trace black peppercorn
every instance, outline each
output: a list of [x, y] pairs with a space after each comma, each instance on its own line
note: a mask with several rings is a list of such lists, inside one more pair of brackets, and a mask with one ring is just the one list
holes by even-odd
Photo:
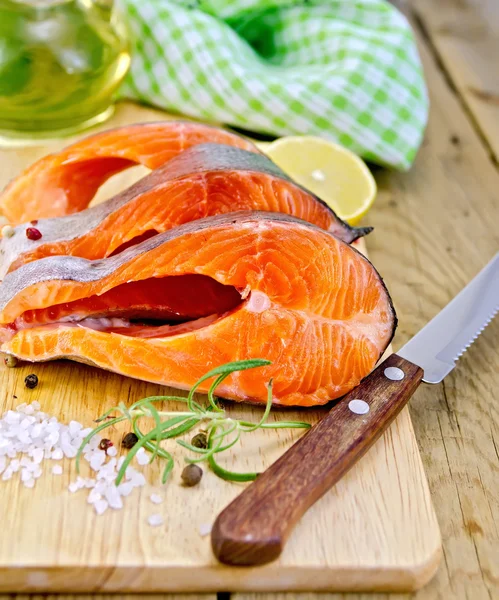
[[191, 439], [191, 443], [194, 447], [202, 449], [206, 449], [208, 446], [208, 442], [207, 437], [205, 433], [198, 433]]
[[99, 449], [103, 450], [107, 452], [108, 449], [113, 446], [113, 442], [110, 439], [104, 438], [100, 441], [99, 445]]
[[197, 485], [200, 481], [202, 477], [203, 473], [202, 469], [198, 465], [194, 464], [188, 464], [183, 470], [181, 476], [182, 481], [184, 486], [191, 487]]
[[33, 389], [37, 387], [38, 383], [38, 378], [36, 374], [31, 374], [26, 377], [24, 382], [26, 387], [30, 389]]
[[126, 449], [131, 449], [138, 442], [138, 438], [136, 434], [132, 432], [130, 432], [125, 435], [122, 440], [121, 445]]

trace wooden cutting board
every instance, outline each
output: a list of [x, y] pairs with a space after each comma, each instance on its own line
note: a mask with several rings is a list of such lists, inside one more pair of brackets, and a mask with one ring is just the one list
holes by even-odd
[[[209, 536], [200, 533], [246, 485], [224, 482], [206, 470], [200, 486], [185, 489], [179, 484], [183, 453], [176, 452], [176, 469], [169, 483], [159, 489], [159, 466], [148, 466], [145, 471], [150, 484], [127, 497], [124, 509], [96, 516], [86, 501], [86, 492], [68, 493], [67, 486], [75, 477], [74, 461], [66, 463], [63, 476], [52, 475], [48, 463], [34, 489], [23, 488], [17, 478], [0, 484], [0, 510], [3, 532], [0, 538], [0, 592], [153, 592], [375, 590], [414, 590], [427, 582], [436, 570], [442, 550], [439, 531], [409, 414], [407, 408], [361, 462], [308, 512], [295, 531], [279, 561], [259, 568], [233, 568], [218, 564], [211, 553]], [[95, 418], [120, 401], [132, 402], [146, 396], [170, 392], [161, 386], [140, 382], [64, 360], [52, 363], [8, 369], [0, 365], [0, 408], [2, 412], [23, 402], [40, 401], [43, 410], [66, 422], [74, 418], [88, 427]], [[299, 432], [261, 430], [247, 435], [231, 455], [220, 460], [221, 464], [235, 470], [261, 470], [272, 463], [298, 436]], [[0, 150], [0, 187], [36, 159], [69, 143], [66, 139], [21, 149]], [[164, 119], [166, 114], [130, 104], [122, 104], [108, 127], [134, 122]], [[325, 413], [325, 409], [274, 410], [270, 419], [290, 418], [315, 422]], [[102, 199], [135, 179], [145, 171], [139, 167], [110, 180], [99, 193]], [[257, 420], [261, 414], [260, 408], [226, 403], [231, 415]], [[27, 390], [22, 382], [28, 373], [35, 372], [41, 382], [35, 390]], [[160, 512], [166, 525], [154, 529], [147, 524], [148, 515]], [[162, 505], [151, 504], [150, 494], [158, 491], [166, 498]], [[111, 437], [118, 442], [122, 430], [115, 430]]]

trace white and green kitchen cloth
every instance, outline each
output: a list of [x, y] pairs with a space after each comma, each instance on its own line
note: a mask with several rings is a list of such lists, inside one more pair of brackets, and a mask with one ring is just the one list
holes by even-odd
[[132, 40], [132, 65], [121, 95], [190, 116], [276, 136], [295, 134], [319, 135], [339, 143], [371, 161], [403, 170], [410, 167], [422, 139], [428, 112], [428, 99], [421, 65], [410, 26], [404, 17], [385, 0], [121, 0]]

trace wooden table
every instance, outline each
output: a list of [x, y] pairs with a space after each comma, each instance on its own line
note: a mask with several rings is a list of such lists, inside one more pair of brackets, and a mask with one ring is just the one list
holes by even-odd
[[[406, 0], [398, 3], [410, 18], [416, 32], [429, 86], [432, 106], [429, 126], [415, 166], [409, 173], [401, 174], [378, 170], [376, 175], [380, 193], [368, 221], [377, 229], [369, 239], [370, 256], [389, 284], [400, 318], [400, 325], [394, 346], [398, 348], [458, 292], [499, 249], [499, 3], [494, 0]], [[499, 599], [499, 319], [498, 318], [460, 360], [459, 367], [441, 385], [421, 387], [411, 404], [411, 412], [441, 527], [444, 546], [444, 559], [436, 578], [416, 595], [293, 594], [288, 596], [272, 594], [233, 594], [231, 600], [405, 600]], [[216, 600], [214, 595], [196, 596], [151, 596], [158, 600]], [[86, 596], [59, 596], [61, 600], [83, 600]], [[119, 596], [125, 600], [139, 600], [140, 596]], [[228, 599], [228, 594], [219, 594], [219, 600]], [[17, 596], [15, 600], [27, 600], [28, 596]]]

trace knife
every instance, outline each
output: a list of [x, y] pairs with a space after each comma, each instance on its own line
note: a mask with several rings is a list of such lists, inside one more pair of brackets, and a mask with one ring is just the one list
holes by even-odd
[[354, 389], [335, 405], [332, 410], [238, 496], [216, 519], [211, 534], [212, 547], [215, 555], [221, 562], [232, 565], [257, 565], [271, 562], [279, 556], [292, 530], [303, 514], [359, 460], [388, 427], [408, 401], [422, 381], [433, 384], [440, 383], [454, 368], [457, 360], [492, 320], [499, 309], [499, 252], [478, 275], [432, 320], [395, 354], [391, 355]]

